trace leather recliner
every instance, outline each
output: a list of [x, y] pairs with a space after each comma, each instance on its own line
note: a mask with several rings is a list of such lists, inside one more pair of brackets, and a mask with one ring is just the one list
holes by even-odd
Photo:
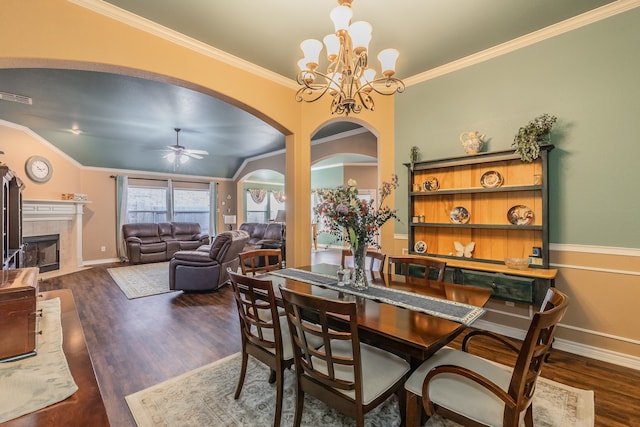
[[240, 230], [226, 231], [216, 235], [211, 245], [200, 249], [176, 252], [169, 264], [169, 284], [171, 290], [198, 291], [211, 291], [217, 289], [228, 281], [227, 266], [236, 272], [238, 265], [238, 257], [249, 237], [247, 232]]

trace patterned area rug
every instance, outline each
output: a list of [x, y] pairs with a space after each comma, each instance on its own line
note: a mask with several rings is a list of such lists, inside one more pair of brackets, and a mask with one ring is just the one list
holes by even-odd
[[37, 302], [37, 308], [43, 310], [43, 314], [38, 323], [38, 329], [43, 333], [37, 337], [37, 355], [13, 362], [0, 363], [0, 423], [10, 420], [61, 401], [75, 393], [78, 388], [70, 372], [65, 355], [62, 348], [62, 336], [60, 298]]
[[[240, 369], [241, 357], [238, 353], [128, 396], [126, 400], [139, 427], [235, 426], [252, 427], [272, 425], [275, 405], [275, 386], [268, 383], [269, 372], [267, 367], [250, 357], [246, 378], [240, 398], [235, 401], [233, 397]], [[534, 422], [537, 427], [593, 427], [594, 421], [593, 392], [576, 389], [543, 378], [538, 384], [534, 401]], [[353, 420], [340, 414], [312, 397], [305, 396], [302, 426], [353, 426]], [[397, 400], [394, 396], [366, 415], [364, 423], [368, 426], [398, 426], [400, 422]], [[295, 407], [295, 374], [287, 369], [285, 377], [282, 426], [293, 426]], [[433, 416], [425, 425], [429, 427], [452, 427], [458, 424]]]
[[124, 267], [111, 268], [107, 269], [112, 278], [124, 293], [128, 299], [132, 299], [171, 292], [169, 288], [169, 262], [143, 264]]

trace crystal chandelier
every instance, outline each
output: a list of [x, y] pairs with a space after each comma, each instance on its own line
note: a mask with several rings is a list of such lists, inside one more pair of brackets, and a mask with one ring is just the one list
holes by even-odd
[[320, 41], [313, 39], [304, 40], [300, 45], [305, 57], [297, 63], [300, 70], [297, 75], [297, 81], [302, 86], [296, 93], [296, 101], [314, 102], [327, 93], [332, 97], [331, 110], [332, 114], [340, 114], [359, 113], [363, 108], [373, 111], [375, 106], [371, 96], [373, 92], [383, 95], [391, 95], [403, 92], [405, 87], [404, 83], [395, 77], [395, 64], [399, 54], [396, 49], [386, 49], [377, 54], [382, 67], [382, 76], [377, 78], [376, 71], [368, 66], [368, 45], [371, 39], [372, 26], [363, 20], [351, 23], [352, 13], [351, 4], [353, 0], [338, 0], [339, 5], [331, 11], [330, 16], [334, 24], [335, 33], [325, 36], [323, 40], [327, 50], [328, 65], [326, 74], [318, 71], [319, 57], [323, 45]]

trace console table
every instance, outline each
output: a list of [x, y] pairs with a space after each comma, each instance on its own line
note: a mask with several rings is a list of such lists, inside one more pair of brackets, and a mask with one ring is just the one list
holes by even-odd
[[84, 426], [101, 427], [110, 425], [87, 348], [82, 328], [71, 291], [67, 289], [41, 292], [40, 297], [46, 300], [59, 297], [61, 305], [61, 321], [63, 333], [63, 348], [72, 375], [78, 387], [77, 391], [67, 399], [37, 411], [3, 423], [1, 427], [52, 426]]

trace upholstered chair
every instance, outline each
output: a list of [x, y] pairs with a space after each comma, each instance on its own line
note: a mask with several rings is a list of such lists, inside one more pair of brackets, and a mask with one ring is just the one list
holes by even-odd
[[[399, 356], [360, 341], [358, 330], [356, 302], [332, 300], [310, 295], [301, 294], [281, 287], [281, 294], [283, 299], [293, 346], [296, 381], [296, 406], [294, 426], [299, 427], [301, 423], [305, 394], [308, 394], [354, 419], [357, 427], [364, 427], [364, 414], [378, 406], [394, 393], [398, 395], [402, 416], [402, 407], [404, 400], [403, 384], [410, 369], [409, 363]], [[335, 318], [345, 321], [340, 330], [334, 329]], [[309, 345], [316, 339], [320, 339], [323, 344], [319, 349]], [[307, 317], [319, 320], [318, 324], [310, 323]]]
[[[518, 427], [523, 420], [526, 427], [533, 427], [533, 414], [532, 403], [537, 381], [551, 346], [557, 325], [562, 319], [568, 307], [568, 297], [553, 287], [548, 292], [542, 310], [534, 314], [524, 340], [520, 346], [500, 335], [485, 331], [470, 332], [462, 342], [462, 352], [447, 346], [438, 351], [415, 370], [406, 382], [407, 426], [421, 426], [421, 406], [429, 417], [436, 413], [465, 426], [489, 425], [493, 426]], [[498, 365], [467, 352], [470, 339], [481, 336], [496, 340], [517, 355], [513, 368]]]
[[211, 245], [202, 250], [177, 251], [169, 264], [169, 282], [171, 290], [198, 291], [211, 291], [217, 289], [228, 281], [227, 266], [236, 272], [238, 265], [238, 256], [250, 236], [244, 231], [238, 230], [223, 232], [215, 236]]

